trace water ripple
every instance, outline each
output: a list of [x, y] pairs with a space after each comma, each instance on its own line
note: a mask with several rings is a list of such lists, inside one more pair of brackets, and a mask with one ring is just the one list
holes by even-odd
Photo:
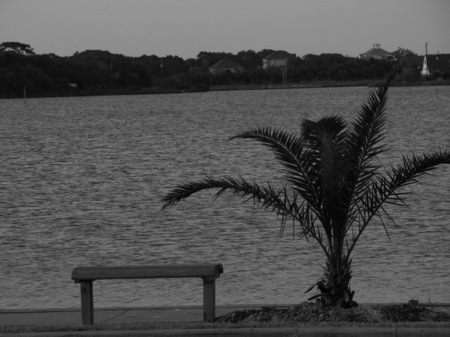
[[[207, 261], [224, 263], [225, 272], [218, 281], [216, 301], [220, 304], [265, 303], [291, 303], [305, 300], [308, 295], [302, 294], [321, 274], [322, 255], [318, 247], [292, 238], [291, 233], [279, 236], [279, 224], [273, 214], [255, 209], [227, 195], [213, 203], [210, 193], [203, 193], [172, 209], [162, 212], [160, 198], [178, 183], [210, 176], [238, 175], [261, 182], [269, 181], [275, 185], [283, 178], [279, 166], [265, 148], [248, 141], [227, 140], [241, 130], [267, 125], [297, 132], [302, 119], [337, 113], [352, 119], [368, 93], [369, 88], [327, 88], [317, 89], [203, 93], [184, 95], [54, 98], [19, 100], [0, 100], [0, 154], [0, 243], [3, 249], [0, 258], [1, 309], [79, 307], [79, 288], [69, 280], [71, 271], [75, 265], [174, 263]], [[448, 219], [450, 215], [450, 169], [444, 166], [423, 179], [423, 185], [412, 186], [409, 207], [391, 210], [399, 226], [389, 225], [390, 240], [379, 223], [370, 227], [355, 250], [353, 286], [358, 301], [387, 302], [410, 300], [450, 302], [448, 275], [450, 264]], [[386, 140], [393, 150], [379, 161], [386, 164], [397, 163], [402, 153], [417, 153], [450, 146], [450, 95], [447, 87], [395, 88], [391, 90]], [[137, 280], [133, 281], [96, 281], [95, 286], [96, 306], [131, 306], [200, 304], [202, 300], [201, 280]]]

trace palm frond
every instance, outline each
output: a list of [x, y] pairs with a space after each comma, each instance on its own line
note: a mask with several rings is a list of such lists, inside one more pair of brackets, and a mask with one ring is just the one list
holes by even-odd
[[397, 191], [401, 188], [418, 182], [418, 178], [426, 174], [435, 169], [438, 165], [445, 164], [450, 164], [450, 151], [446, 150], [424, 154], [420, 156], [413, 155], [409, 157], [404, 156], [402, 164], [392, 168], [392, 172], [387, 174], [387, 176], [377, 176], [371, 183], [359, 201], [363, 205], [359, 209], [362, 223], [357, 235], [354, 237], [353, 242], [349, 250], [348, 254], [350, 254], [364, 230], [374, 216], [381, 216], [381, 211], [386, 212], [382, 207], [384, 203], [390, 203], [396, 205], [405, 204], [402, 194]]
[[264, 208], [276, 213], [277, 217], [281, 218], [281, 230], [283, 233], [288, 217], [300, 226], [299, 236], [307, 238], [313, 237], [322, 248], [327, 257], [329, 253], [320, 233], [320, 228], [315, 226], [317, 221], [320, 221], [314, 211], [299, 195], [295, 190], [289, 191], [285, 185], [281, 190], [277, 191], [268, 184], [267, 187], [262, 187], [255, 183], [248, 182], [242, 178], [238, 180], [228, 177], [217, 179], [208, 177], [203, 180], [179, 185], [162, 198], [163, 205], [163, 209], [170, 207], [192, 195], [203, 190], [218, 189], [214, 196], [215, 200], [227, 191], [239, 197], [243, 198], [245, 202], [253, 201], [254, 205]]
[[342, 116], [331, 115], [333, 116], [322, 117], [319, 121], [315, 122], [307, 119], [303, 120], [301, 127], [301, 134], [304, 141], [308, 144], [310, 148], [315, 148], [319, 150], [321, 146], [321, 140], [323, 135], [327, 134], [330, 139], [336, 139], [338, 135], [344, 132], [347, 128], [347, 124]]
[[287, 180], [292, 184], [294, 188], [310, 205], [316, 212], [320, 212], [320, 207], [321, 201], [319, 196], [321, 187], [318, 178], [318, 173], [320, 169], [317, 164], [314, 153], [307, 148], [301, 138], [283, 131], [267, 127], [251, 130], [238, 134], [230, 139], [240, 138], [245, 139], [253, 139], [260, 142], [274, 152], [275, 156], [280, 162], [285, 169], [287, 174]]
[[378, 87], [376, 91], [370, 94], [367, 102], [362, 106], [360, 114], [352, 124], [353, 130], [349, 133], [348, 160], [352, 163], [353, 167], [348, 173], [348, 184], [354, 189], [350, 193], [358, 195], [372, 178], [380, 167], [372, 163], [372, 159], [377, 155], [386, 151], [386, 147], [379, 144], [384, 138], [384, 128], [387, 118], [385, 111], [388, 98], [388, 89], [390, 84], [398, 71], [398, 66], [396, 66], [382, 84]]
[[256, 183], [251, 183], [242, 178], [238, 179], [234, 179], [230, 177], [219, 178], [218, 179], [208, 177], [200, 181], [187, 183], [179, 185], [162, 198], [163, 205], [162, 208], [165, 209], [177, 203], [198, 192], [211, 189], [218, 189], [214, 196], [215, 200], [228, 190], [231, 194], [242, 198], [246, 201], [253, 201], [254, 204], [264, 208], [268, 208], [280, 215], [284, 218], [288, 215], [292, 216], [296, 218], [295, 214], [299, 211], [295, 203], [292, 203], [286, 188], [276, 192], [268, 183], [266, 187], [262, 187]]

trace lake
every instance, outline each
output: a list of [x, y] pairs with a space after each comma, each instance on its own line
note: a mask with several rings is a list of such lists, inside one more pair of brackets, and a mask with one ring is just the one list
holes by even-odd
[[[71, 281], [71, 270], [78, 265], [111, 265], [215, 262], [224, 264], [224, 273], [217, 281], [217, 304], [278, 304], [303, 302], [312, 294], [303, 294], [322, 274], [323, 257], [317, 245], [293, 237], [291, 228], [280, 236], [280, 224], [275, 215], [227, 195], [213, 202], [210, 193], [202, 193], [170, 209], [162, 211], [160, 199], [176, 184], [209, 176], [240, 176], [260, 182], [269, 181], [276, 185], [283, 177], [272, 153], [258, 143], [244, 140], [227, 140], [237, 132], [261, 126], [271, 126], [298, 132], [302, 118], [317, 119], [324, 115], [342, 114], [350, 121], [357, 113], [372, 88], [336, 88], [214, 92], [185, 94], [23, 99], [0, 99], [0, 246], [0, 309], [79, 308], [79, 286]], [[414, 298], [426, 302], [450, 302], [449, 274], [450, 266], [450, 167], [441, 167], [409, 189], [413, 194], [406, 199], [409, 206], [390, 210], [399, 227], [387, 222], [390, 239], [376, 220], [363, 235], [353, 255], [353, 277], [351, 285], [357, 302], [404, 302]], [[430, 87], [390, 88], [386, 142], [392, 150], [379, 161], [393, 166], [400, 161], [402, 155], [448, 148], [450, 144], [450, 87]], [[94, 283], [95, 307], [131, 307], [165, 305], [198, 305], [202, 303], [202, 279], [98, 281]]]

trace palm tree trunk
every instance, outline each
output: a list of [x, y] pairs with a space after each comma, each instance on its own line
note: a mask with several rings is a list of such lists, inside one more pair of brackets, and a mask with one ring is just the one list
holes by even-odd
[[321, 304], [324, 306], [329, 306], [346, 308], [354, 306], [357, 304], [352, 300], [354, 293], [350, 290], [351, 270], [351, 260], [347, 260], [342, 254], [341, 248], [336, 253], [331, 255], [331, 259], [327, 261], [323, 278], [316, 284], [320, 292]]

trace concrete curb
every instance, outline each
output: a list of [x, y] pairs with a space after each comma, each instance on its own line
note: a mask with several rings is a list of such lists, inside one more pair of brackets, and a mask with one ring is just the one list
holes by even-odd
[[171, 337], [186, 336], [192, 337], [199, 336], [203, 337], [208, 336], [223, 337], [253, 337], [262, 336], [285, 337], [320, 337], [324, 336], [329, 337], [383, 337], [387, 336], [404, 337], [410, 336], [437, 337], [445, 337], [450, 336], [450, 328], [429, 328], [391, 327], [367, 327], [363, 328], [341, 327], [294, 327], [292, 328], [249, 328], [227, 329], [199, 329], [177, 330], [147, 330], [97, 331], [50, 332], [40, 333], [14, 333], [2, 334], [2, 337], [89, 337], [156, 337], [167, 336]]

